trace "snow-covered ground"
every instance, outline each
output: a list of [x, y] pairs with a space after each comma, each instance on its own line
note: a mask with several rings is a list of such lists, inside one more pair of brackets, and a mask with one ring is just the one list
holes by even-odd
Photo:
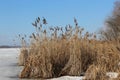
[[10, 48], [6, 49], [5, 48], [1, 48], [0, 51], [0, 80], [17, 80], [18, 78], [17, 79], [18, 75], [18, 74], [20, 70], [20, 68], [17, 64], [18, 60], [17, 59], [19, 53], [19, 49], [15, 48], [14, 50], [14, 48]]
[[[18, 76], [21, 70], [21, 67], [17, 65], [18, 61], [18, 57], [19, 53], [20, 50], [17, 48], [0, 48], [0, 80], [22, 80], [18, 78]], [[64, 76], [59, 78], [49, 79], [50, 80], [82, 80], [82, 77], [76, 77]], [[28, 79], [23, 79], [26, 80], [30, 80]], [[38, 80], [40, 79], [36, 79], [34, 80]], [[32, 80], [34, 79], [29, 79]]]

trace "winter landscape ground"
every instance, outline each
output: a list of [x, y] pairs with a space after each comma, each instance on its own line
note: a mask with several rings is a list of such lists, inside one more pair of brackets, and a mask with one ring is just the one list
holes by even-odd
[[18, 74], [20, 70], [20, 68], [17, 64], [17, 58], [19, 53], [19, 49], [15, 48], [16, 49], [12, 48], [8, 48], [10, 49], [5, 48], [1, 48], [3, 49], [0, 49], [0, 79], [3, 80], [14, 80], [18, 79], [17, 76], [18, 78]]

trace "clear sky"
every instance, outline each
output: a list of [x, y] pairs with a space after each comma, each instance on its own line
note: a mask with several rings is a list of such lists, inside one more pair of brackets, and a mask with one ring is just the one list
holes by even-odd
[[73, 25], [73, 21], [74, 17], [78, 20], [79, 25], [83, 26], [85, 29], [86, 30], [90, 32], [94, 32], [98, 30], [99, 28], [103, 26], [105, 19], [109, 16], [110, 16], [113, 9], [114, 4], [115, 0], [0, 0], [0, 45], [10, 45], [15, 44], [11, 41], [14, 39], [16, 39], [15, 36], [19, 34], [29, 34], [33, 32], [34, 30], [34, 29], [31, 24], [38, 16], [40, 17], [44, 17], [47, 19], [48, 25], [53, 26], [64, 26], [68, 24], [69, 24]]

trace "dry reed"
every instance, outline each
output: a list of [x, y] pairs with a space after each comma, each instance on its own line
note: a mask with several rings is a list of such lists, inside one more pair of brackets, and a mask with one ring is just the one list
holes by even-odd
[[64, 30], [61, 28], [60, 27], [50, 28], [51, 33], [46, 33], [50, 31], [48, 31], [43, 29], [43, 24], [47, 25], [44, 23], [46, 22], [41, 23], [39, 18], [32, 24], [34, 25], [36, 29], [36, 33], [33, 33], [31, 37], [30, 36], [31, 40], [29, 48], [29, 54], [23, 70], [22, 71], [20, 75], [20, 78], [50, 78], [62, 76], [67, 75], [75, 76], [79, 76], [82, 74], [80, 73], [85, 73], [86, 79], [99, 80], [105, 80], [109, 78], [107, 77], [106, 76], [106, 72], [120, 72], [120, 68], [119, 68], [118, 64], [120, 61], [120, 44], [119, 40], [115, 41], [101, 41], [96, 39], [96, 35], [90, 35], [90, 33], [86, 32], [86, 34], [82, 34], [83, 28], [80, 28], [78, 25], [77, 21], [75, 19], [75, 26], [73, 29], [69, 24]]

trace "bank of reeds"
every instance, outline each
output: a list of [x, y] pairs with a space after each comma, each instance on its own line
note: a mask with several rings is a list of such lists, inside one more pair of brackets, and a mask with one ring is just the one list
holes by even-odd
[[[99, 40], [97, 39], [95, 34], [91, 34], [88, 32], [87, 32], [83, 34], [83, 28], [79, 27], [77, 22], [76, 19], [74, 19], [75, 27], [73, 27], [69, 25], [66, 26], [65, 29], [58, 27], [50, 28], [50, 30], [45, 30], [45, 27], [42, 27], [47, 25], [47, 21], [44, 19], [41, 21], [38, 17], [33, 25], [36, 29], [36, 33], [34, 33], [30, 36], [31, 40], [30, 45], [28, 49], [29, 49], [27, 60], [25, 62], [24, 68], [21, 73], [20, 76], [20, 78], [49, 78], [58, 77], [66, 75], [75, 76], [79, 76], [83, 73], [85, 73], [86, 79], [99, 80], [105, 80], [109, 78], [106, 76], [106, 72], [120, 72], [120, 65], [117, 64], [120, 62], [120, 40], [114, 41], [107, 41]], [[43, 25], [42, 23], [43, 21]]]

